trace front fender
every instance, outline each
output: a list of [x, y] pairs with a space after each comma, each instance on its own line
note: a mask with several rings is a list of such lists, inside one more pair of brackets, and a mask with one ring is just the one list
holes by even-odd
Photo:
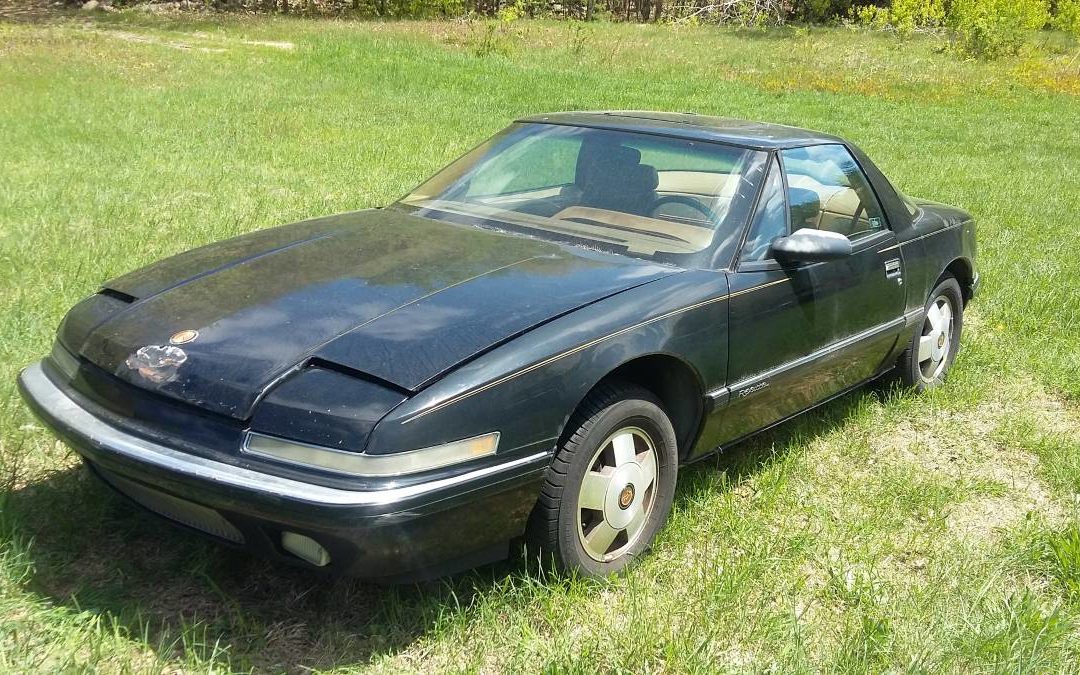
[[922, 308], [934, 286], [946, 271], [967, 272], [969, 277], [960, 279], [961, 285], [965, 287], [965, 299], [969, 299], [976, 275], [975, 258], [976, 254], [975, 231], [975, 221], [966, 211], [950, 206], [920, 200], [920, 211], [914, 221], [912, 229], [900, 240], [905, 268], [905, 283], [908, 288], [907, 306], [906, 311], [911, 312]]
[[727, 354], [727, 276], [722, 272], [696, 270], [660, 279], [590, 305], [532, 331], [467, 364], [394, 409], [376, 427], [366, 451], [374, 455], [430, 446], [497, 430], [501, 433], [499, 454], [515, 454], [553, 448], [568, 419], [583, 398], [601, 379], [630, 360], [653, 354], [668, 354], [685, 361], [699, 376], [704, 389], [723, 385], [726, 376]]

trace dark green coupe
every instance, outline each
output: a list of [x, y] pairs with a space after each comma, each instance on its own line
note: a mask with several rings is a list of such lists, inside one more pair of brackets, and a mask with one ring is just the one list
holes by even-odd
[[888, 372], [918, 390], [941, 384], [957, 353], [964, 307], [977, 291], [974, 220], [961, 209], [908, 198], [895, 189], [862, 152], [841, 138], [796, 128], [683, 114], [616, 112], [547, 114], [520, 120], [390, 206], [268, 229], [191, 251], [110, 281], [67, 313], [49, 357], [22, 371], [20, 391], [39, 416], [84, 457], [89, 468], [120, 493], [170, 520], [279, 560], [377, 579], [426, 577], [505, 557], [523, 537], [562, 567], [593, 576], [617, 571], [647, 548], [671, 510], [678, 468]]

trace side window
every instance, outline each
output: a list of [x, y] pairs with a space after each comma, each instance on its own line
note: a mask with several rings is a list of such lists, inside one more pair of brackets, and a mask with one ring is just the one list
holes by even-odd
[[806, 227], [838, 232], [854, 240], [886, 228], [881, 207], [860, 167], [845, 147], [837, 143], [784, 150], [782, 155], [788, 182], [792, 224], [794, 230]]
[[761, 197], [740, 256], [740, 262], [767, 260], [770, 256], [770, 246], [773, 240], [788, 234], [787, 216], [782, 176], [778, 162], [773, 158]]

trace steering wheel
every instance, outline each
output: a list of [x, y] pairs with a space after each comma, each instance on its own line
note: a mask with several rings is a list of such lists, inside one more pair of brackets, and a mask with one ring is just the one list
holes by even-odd
[[717, 215], [713, 210], [704, 205], [698, 200], [692, 197], [684, 195], [663, 195], [654, 200], [650, 213], [650, 217], [655, 217], [658, 210], [663, 206], [667, 204], [680, 204], [688, 207], [702, 214], [710, 224], [714, 224], [717, 220]]

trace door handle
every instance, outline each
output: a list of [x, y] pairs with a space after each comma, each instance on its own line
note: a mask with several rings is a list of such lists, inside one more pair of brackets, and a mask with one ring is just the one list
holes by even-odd
[[885, 270], [885, 275], [887, 279], [900, 279], [902, 272], [901, 260], [899, 258], [895, 258], [886, 261], [884, 266]]

